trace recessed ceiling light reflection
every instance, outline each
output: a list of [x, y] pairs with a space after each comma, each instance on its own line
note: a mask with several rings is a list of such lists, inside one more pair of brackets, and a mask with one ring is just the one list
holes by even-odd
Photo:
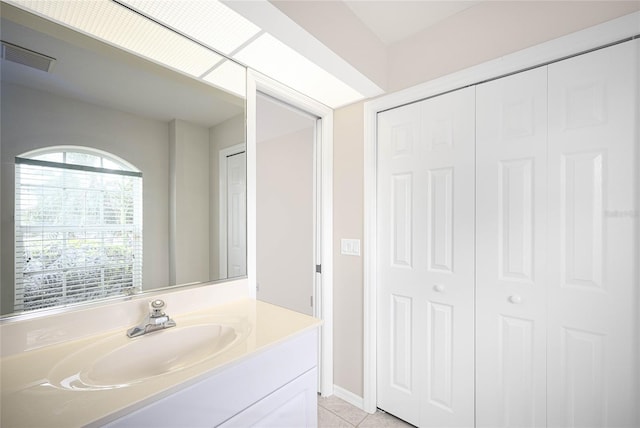
[[67, 0], [47, 1], [17, 0], [13, 3], [116, 46], [193, 76], [200, 76], [224, 58], [218, 54], [110, 0], [95, 0], [89, 1]]
[[204, 80], [218, 87], [231, 92], [242, 97], [246, 97], [246, 68], [230, 60], [226, 60], [209, 73], [202, 77]]
[[343, 106], [364, 99], [364, 96], [337, 78], [281, 42], [269, 34], [265, 33], [232, 56], [237, 60], [290, 87], [333, 108]]
[[216, 0], [183, 0], [179, 1], [171, 0], [117, 0], [121, 3], [125, 4], [142, 13], [218, 51], [228, 55], [260, 32], [260, 28], [242, 16]]

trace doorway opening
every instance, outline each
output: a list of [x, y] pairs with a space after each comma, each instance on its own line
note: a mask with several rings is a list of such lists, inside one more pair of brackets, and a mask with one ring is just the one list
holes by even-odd
[[318, 223], [317, 202], [318, 186], [316, 162], [316, 130], [319, 118], [267, 95], [258, 92], [257, 101], [256, 156], [256, 207], [257, 289], [257, 299], [309, 315], [316, 315], [316, 282], [320, 273], [315, 266], [321, 266], [320, 255], [321, 248], [317, 238], [320, 227]]
[[[314, 100], [253, 70], [248, 70], [247, 87], [247, 149], [248, 213], [247, 230], [249, 247], [247, 265], [250, 295], [259, 298], [267, 285], [260, 278], [265, 269], [274, 269], [269, 264], [283, 261], [282, 255], [272, 252], [265, 255], [258, 238], [258, 226], [266, 227], [258, 214], [260, 198], [259, 189], [262, 185], [258, 165], [260, 153], [259, 140], [263, 139], [258, 133], [258, 123], [263, 113], [258, 105], [266, 100], [275, 103], [281, 108], [301, 115], [303, 121], [313, 124], [312, 138], [306, 138], [306, 166], [312, 158], [310, 166], [312, 185], [309, 185], [309, 169], [307, 169], [306, 188], [311, 190], [301, 192], [308, 208], [310, 197], [312, 210], [306, 209], [305, 220], [311, 224], [306, 230], [306, 261], [299, 263], [311, 267], [301, 274], [302, 282], [312, 285], [312, 293], [305, 291], [306, 297], [298, 299], [310, 314], [323, 321], [319, 339], [319, 378], [318, 389], [321, 395], [328, 396], [333, 394], [333, 194], [332, 170], [333, 160], [333, 110]], [[288, 153], [270, 163], [286, 178], [286, 172], [291, 167]], [[276, 271], [280, 279], [293, 270], [293, 264], [286, 264]], [[266, 267], [259, 268], [258, 255], [265, 256]], [[288, 251], [296, 252], [298, 241], [293, 240]], [[289, 186], [296, 184], [291, 179], [282, 181]], [[307, 126], [296, 129], [302, 132]], [[311, 147], [311, 158], [308, 152]], [[309, 240], [312, 244], [309, 251]], [[289, 218], [293, 215], [283, 215]]]

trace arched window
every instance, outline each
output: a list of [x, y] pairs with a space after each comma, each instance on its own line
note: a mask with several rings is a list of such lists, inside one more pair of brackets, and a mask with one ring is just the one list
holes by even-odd
[[64, 146], [47, 148], [26, 153], [16, 158], [15, 237], [15, 311], [22, 311], [57, 306], [112, 296], [130, 294], [140, 289], [142, 284], [142, 173], [126, 161], [108, 153], [83, 147]]

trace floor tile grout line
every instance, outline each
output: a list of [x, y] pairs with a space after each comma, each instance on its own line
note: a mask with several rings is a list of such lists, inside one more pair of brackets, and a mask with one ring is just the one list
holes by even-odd
[[365, 422], [370, 415], [368, 414], [358, 423], [359, 424], [354, 427], [357, 428], [361, 426], [363, 422]]
[[[335, 416], [340, 420], [347, 424], [348, 428], [361, 428], [366, 423], [368, 419], [375, 419], [375, 415], [378, 413], [388, 415], [399, 423], [399, 425], [394, 424], [389, 426], [400, 426], [405, 427], [416, 428], [415, 427], [400, 419], [380, 409], [376, 409], [376, 413], [370, 414], [366, 413], [364, 417], [356, 424], [353, 423], [348, 420], [339, 413], [337, 412], [342, 412], [345, 408], [334, 410], [330, 407], [327, 407], [323, 402], [322, 404], [319, 399], [318, 403], [318, 407], [326, 411]], [[350, 409], [358, 409], [363, 410], [358, 407], [344, 401], [345, 400], [338, 399], [338, 401], [342, 402], [346, 405], [343, 407]], [[324, 428], [323, 426], [318, 428]]]
[[[319, 406], [336, 416], [340, 419], [347, 423], [349, 426], [355, 428], [360, 425], [361, 422], [362, 424], [362, 421], [357, 425], [355, 425], [351, 423], [347, 420], [339, 415], [339, 414], [328, 408], [323, 406]], [[366, 415], [365, 418], [363, 420], [366, 419]]]
[[[361, 426], [369, 417], [374, 416], [371, 414], [367, 414], [356, 424], [354, 424], [345, 418], [335, 411], [323, 405], [319, 404], [319, 406], [328, 411], [339, 418], [343, 421], [347, 423], [350, 427], [357, 428]], [[358, 407], [350, 405], [355, 409], [359, 409]]]

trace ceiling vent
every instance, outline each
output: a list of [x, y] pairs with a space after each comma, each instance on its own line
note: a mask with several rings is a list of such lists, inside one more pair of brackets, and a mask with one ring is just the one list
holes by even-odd
[[56, 60], [53, 58], [21, 47], [4, 41], [1, 41], [1, 59], [10, 61], [34, 68], [46, 72], [50, 72]]

